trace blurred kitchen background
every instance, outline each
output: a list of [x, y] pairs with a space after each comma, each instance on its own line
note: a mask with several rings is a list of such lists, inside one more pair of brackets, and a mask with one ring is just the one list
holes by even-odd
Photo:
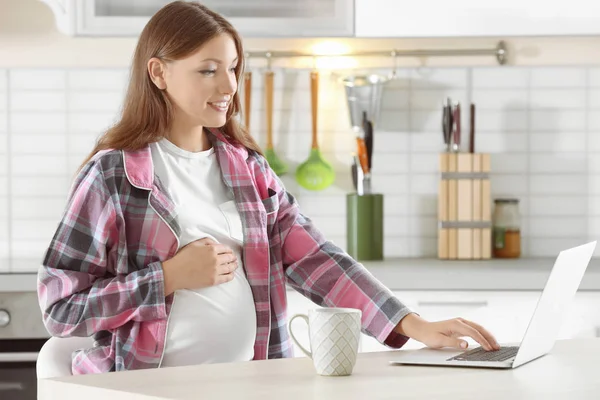
[[[407, 6], [406, 15], [391, 17], [384, 10], [397, 2], [384, 0], [354, 1], [329, 0], [344, 17], [350, 8], [354, 22], [335, 29], [351, 31], [331, 37], [276, 37], [282, 33], [274, 30], [273, 37], [246, 37], [246, 51], [300, 51], [326, 55], [365, 50], [494, 49], [501, 40], [507, 44], [507, 65], [500, 65], [494, 55], [457, 56], [275, 58], [270, 62], [275, 75], [274, 123], [273, 127], [275, 151], [289, 166], [290, 173], [282, 177], [287, 187], [298, 199], [302, 209], [332, 241], [346, 247], [346, 194], [354, 190], [350, 174], [351, 154], [357, 149], [341, 78], [352, 73], [377, 73], [396, 77], [385, 86], [379, 119], [375, 124], [373, 162], [373, 190], [385, 194], [385, 257], [437, 257], [437, 200], [439, 176], [439, 154], [444, 148], [441, 130], [441, 105], [448, 96], [463, 105], [463, 138], [468, 131], [468, 104], [476, 104], [476, 151], [491, 153], [491, 197], [511, 197], [520, 199], [523, 257], [555, 256], [559, 250], [598, 238], [600, 231], [600, 131], [600, 37], [600, 14], [587, 36], [572, 34], [592, 26], [585, 13], [562, 15], [559, 5], [554, 16], [547, 9], [538, 16], [534, 7], [523, 13], [515, 2], [515, 22], [486, 20], [489, 28], [483, 35], [475, 15], [455, 20], [460, 26], [432, 21], [414, 27], [407, 22], [424, 16], [427, 8]], [[89, 1], [87, 13], [104, 9], [126, 17], [119, 23], [96, 24], [94, 37], [60, 33], [51, 7], [38, 0], [0, 0], [0, 259], [0, 272], [35, 272], [64, 209], [66, 195], [75, 170], [97, 137], [117, 117], [127, 80], [129, 64], [136, 40], [134, 33], [138, 26], [125, 20], [157, 10], [164, 1]], [[311, 137], [309, 73], [315, 66], [320, 72], [318, 128], [322, 153], [336, 170], [335, 184], [316, 193], [299, 187], [294, 178], [295, 168], [309, 156]], [[264, 90], [265, 58], [249, 58], [248, 70], [252, 71], [251, 132], [264, 148], [266, 125]], [[305, 7], [323, 7], [310, 0], [303, 0]], [[62, 27], [77, 26], [65, 16]], [[50, 1], [60, 15], [62, 2]], [[310, 36], [310, 25], [296, 30]], [[228, 2], [205, 1], [206, 5], [222, 5]], [[565, 23], [542, 24], [543, 19]]]

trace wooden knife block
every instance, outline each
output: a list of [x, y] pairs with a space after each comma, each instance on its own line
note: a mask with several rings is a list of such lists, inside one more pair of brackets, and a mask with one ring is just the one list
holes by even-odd
[[481, 153], [441, 153], [440, 158], [440, 167], [441, 177], [439, 185], [438, 208], [438, 259], [491, 259], [491, 199], [489, 173], [490, 169], [490, 155]]

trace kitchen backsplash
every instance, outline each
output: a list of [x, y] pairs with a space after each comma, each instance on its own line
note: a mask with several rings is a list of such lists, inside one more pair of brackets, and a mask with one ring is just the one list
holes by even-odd
[[[468, 103], [476, 103], [476, 152], [492, 152], [491, 165], [492, 197], [509, 196], [520, 198], [524, 256], [555, 256], [559, 250], [600, 236], [600, 73], [600, 67], [506, 67], [401, 69], [385, 89], [380, 120], [375, 124], [373, 167], [373, 190], [385, 194], [385, 256], [390, 257], [435, 257], [437, 249], [437, 226], [438, 154], [443, 148], [441, 128], [441, 103], [448, 96], [463, 106], [463, 133], [468, 127]], [[90, 150], [98, 134], [113, 121], [119, 110], [128, 74], [126, 69], [0, 69], [0, 258], [13, 261], [0, 263], [0, 272], [35, 271], [61, 216], [70, 183], [76, 168]], [[345, 249], [345, 195], [352, 190], [350, 171], [350, 153], [356, 149], [348, 115], [344, 90], [338, 79], [346, 73], [322, 71], [320, 80], [319, 117], [320, 145], [325, 157], [337, 170], [337, 179], [333, 186], [322, 192], [308, 192], [294, 182], [294, 168], [308, 157], [310, 146], [310, 119], [309, 70], [275, 70], [274, 140], [276, 151], [290, 166], [290, 173], [282, 179], [298, 200], [302, 209], [330, 239]], [[265, 147], [265, 121], [262, 70], [253, 71], [251, 133]], [[389, 75], [389, 70], [371, 71]]]

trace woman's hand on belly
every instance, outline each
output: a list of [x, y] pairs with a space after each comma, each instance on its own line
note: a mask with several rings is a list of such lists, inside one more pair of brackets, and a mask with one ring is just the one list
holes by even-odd
[[234, 277], [234, 271], [238, 268], [237, 258], [232, 249], [209, 238], [204, 238], [192, 242], [180, 249], [174, 257], [162, 263], [164, 273], [165, 289], [165, 296], [169, 295], [175, 291], [181, 289], [198, 289], [222, 284], [231, 281]]

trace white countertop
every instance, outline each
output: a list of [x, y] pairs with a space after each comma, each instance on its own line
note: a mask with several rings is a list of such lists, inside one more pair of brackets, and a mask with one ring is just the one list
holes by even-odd
[[[537, 291], [542, 290], [553, 266], [555, 258], [496, 259], [481, 261], [440, 260], [432, 258], [391, 258], [384, 261], [367, 261], [363, 263], [371, 273], [385, 285], [393, 290], [533, 290]], [[36, 291], [36, 273], [0, 274], [0, 292], [13, 291]], [[589, 290], [600, 291], [600, 258], [593, 258], [581, 283], [580, 290], [584, 291]], [[30, 265], [36, 265], [40, 260], [32, 260]], [[25, 260], [19, 260], [19, 265], [26, 265]]]
[[600, 357], [600, 339], [578, 339], [557, 342], [551, 353], [513, 370], [497, 370], [477, 368], [419, 367], [390, 365], [389, 361], [395, 358], [397, 352], [360, 353], [352, 375], [344, 377], [324, 377], [316, 374], [311, 360], [307, 358], [285, 359], [133, 371], [41, 380], [38, 384], [40, 400], [53, 400], [84, 399], [88, 400], [171, 399], [194, 399], [245, 400], [284, 399], [288, 400], [329, 399], [359, 400], [368, 399], [483, 399], [490, 400], [503, 399], [598, 399], [597, 361]]

